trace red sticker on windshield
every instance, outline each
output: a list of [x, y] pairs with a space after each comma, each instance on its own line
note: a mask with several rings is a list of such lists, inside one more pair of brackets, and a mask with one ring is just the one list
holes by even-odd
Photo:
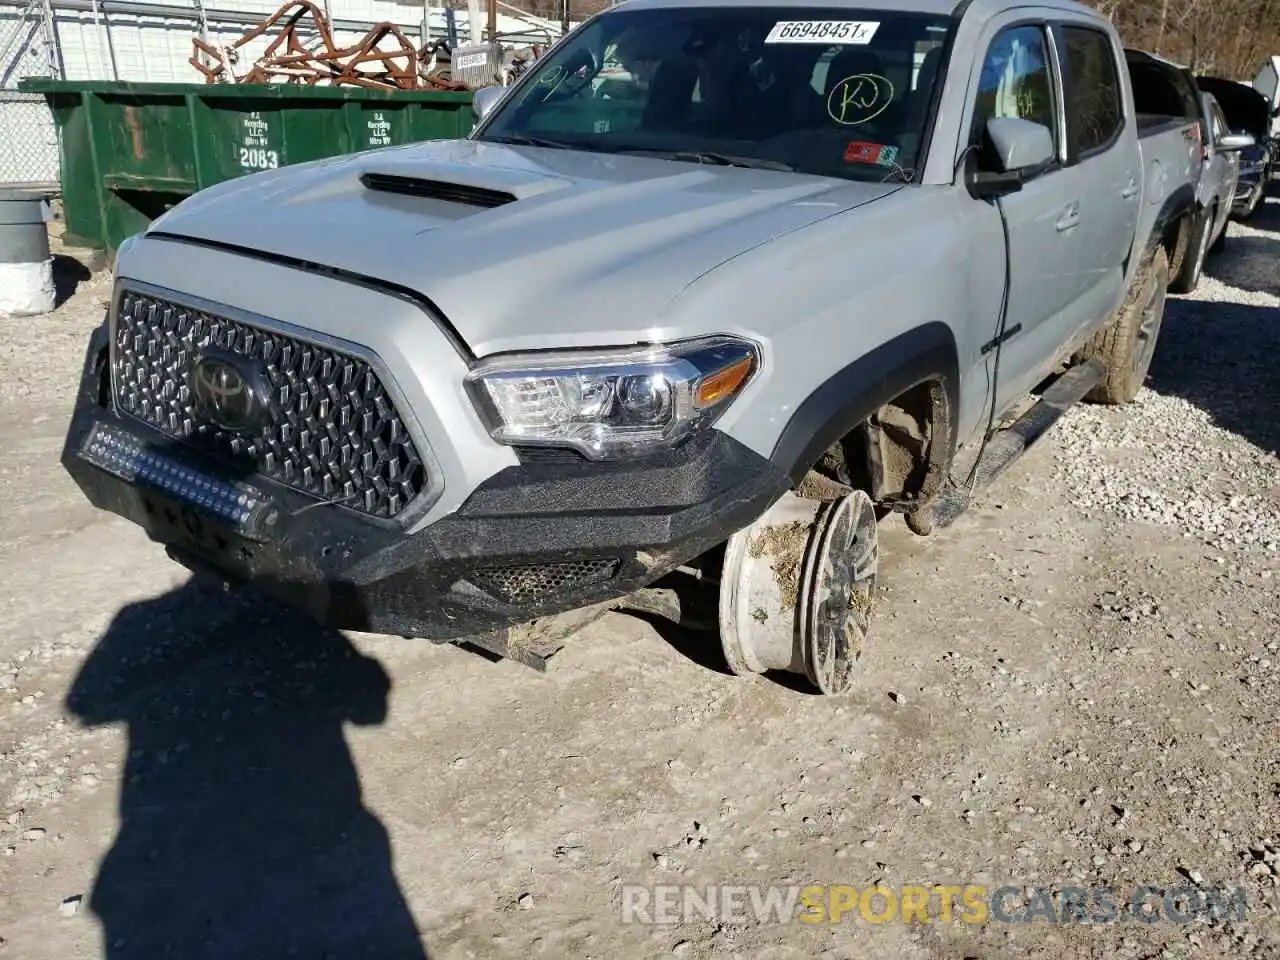
[[897, 148], [880, 144], [868, 142], [852, 141], [846, 147], [844, 153], [844, 162], [849, 163], [865, 163], [881, 165], [890, 165], [895, 161], [898, 153]]

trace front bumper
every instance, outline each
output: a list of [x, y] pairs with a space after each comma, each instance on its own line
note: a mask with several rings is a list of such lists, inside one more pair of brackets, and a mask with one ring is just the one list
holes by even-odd
[[[233, 476], [224, 462], [214, 463], [113, 408], [107, 383], [106, 330], [100, 329], [91, 342], [61, 462], [92, 503], [137, 523], [175, 559], [194, 570], [254, 585], [335, 628], [451, 640], [482, 634], [536, 618], [625, 596], [714, 546], [753, 520], [790, 485], [784, 471], [717, 430], [665, 457], [630, 464], [530, 463], [504, 469], [477, 487], [456, 511], [414, 532], [390, 522], [374, 522], [340, 506], [319, 501], [259, 476]], [[161, 469], [129, 480], [85, 458], [86, 443], [108, 436], [140, 447]], [[201, 477], [257, 492], [262, 502], [245, 523], [229, 520], [199, 503]], [[186, 469], [195, 484], [170, 484], [163, 478]]]

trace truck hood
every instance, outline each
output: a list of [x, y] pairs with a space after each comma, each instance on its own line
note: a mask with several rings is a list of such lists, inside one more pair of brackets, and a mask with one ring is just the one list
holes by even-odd
[[546, 346], [550, 334], [562, 346], [631, 342], [691, 333], [663, 312], [678, 293], [709, 270], [775, 237], [893, 192], [899, 186], [641, 157], [458, 140], [429, 142], [303, 164], [229, 181], [199, 192], [152, 223], [149, 233], [190, 238], [334, 268], [412, 290], [431, 300], [477, 356], [504, 350]]

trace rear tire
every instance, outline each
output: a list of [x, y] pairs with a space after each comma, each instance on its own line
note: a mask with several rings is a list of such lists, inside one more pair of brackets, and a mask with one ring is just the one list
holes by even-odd
[[1132, 402], [1143, 385], [1150, 365], [1163, 317], [1169, 282], [1169, 263], [1167, 251], [1159, 245], [1138, 271], [1124, 302], [1114, 317], [1082, 352], [1082, 358], [1099, 360], [1105, 368], [1104, 379], [1086, 396], [1089, 401], [1116, 406]]
[[1192, 293], [1198, 285], [1209, 246], [1210, 235], [1216, 215], [1215, 208], [1208, 208], [1197, 219], [1178, 272], [1169, 287], [1169, 291], [1178, 294]]

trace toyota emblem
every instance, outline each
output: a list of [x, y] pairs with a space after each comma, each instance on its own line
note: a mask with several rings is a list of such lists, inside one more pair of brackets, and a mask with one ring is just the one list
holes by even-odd
[[198, 416], [217, 427], [229, 432], [242, 433], [252, 430], [261, 424], [265, 408], [265, 395], [261, 383], [261, 374], [252, 368], [252, 361], [244, 357], [219, 352], [202, 354], [192, 368], [189, 383], [195, 410]]

